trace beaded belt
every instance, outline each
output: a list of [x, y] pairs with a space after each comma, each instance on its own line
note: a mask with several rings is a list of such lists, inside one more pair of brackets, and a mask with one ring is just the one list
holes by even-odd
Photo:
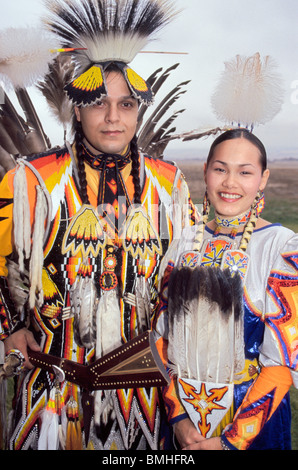
[[89, 391], [96, 390], [104, 390], [124, 388], [142, 388], [167, 385], [169, 378], [157, 351], [152, 332], [148, 331], [128, 342], [87, 366], [62, 358], [35, 351], [29, 350], [29, 358], [31, 363], [35, 366], [53, 373], [53, 365], [63, 371], [66, 380], [80, 386]]

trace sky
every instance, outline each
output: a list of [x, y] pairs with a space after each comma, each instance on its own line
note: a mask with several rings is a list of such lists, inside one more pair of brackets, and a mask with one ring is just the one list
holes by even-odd
[[[131, 65], [135, 71], [145, 78], [160, 67], [167, 68], [176, 63], [180, 64], [167, 81], [161, 93], [167, 93], [177, 84], [190, 79], [186, 92], [177, 102], [173, 110], [186, 109], [175, 122], [177, 133], [214, 128], [221, 124], [212, 111], [210, 100], [226, 61], [233, 59], [237, 54], [250, 56], [257, 52], [263, 57], [270, 55], [278, 65], [278, 69], [283, 79], [285, 98], [281, 112], [269, 123], [257, 127], [254, 132], [263, 142], [267, 149], [269, 158], [293, 156], [298, 157], [298, 30], [297, 26], [298, 12], [298, 0], [207, 0], [176, 0], [177, 10], [182, 10], [176, 18], [160, 32], [155, 40], [147, 46], [148, 50], [176, 52], [187, 52], [187, 55], [159, 54], [139, 54], [134, 60]], [[0, 28], [30, 26], [38, 24], [44, 11], [43, 0], [15, 0], [11, 2], [0, 0], [1, 11]], [[38, 93], [30, 90], [45, 129], [54, 145], [62, 143], [62, 131], [50, 117], [46, 103], [41, 101]], [[211, 143], [211, 138], [185, 143], [174, 141], [167, 147], [180, 158], [205, 154]]]

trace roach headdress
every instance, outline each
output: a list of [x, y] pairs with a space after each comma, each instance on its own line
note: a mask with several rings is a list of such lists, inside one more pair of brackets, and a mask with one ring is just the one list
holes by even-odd
[[114, 64], [122, 73], [133, 95], [142, 102], [148, 105], [153, 102], [153, 95], [149, 84], [134, 71], [128, 65], [144, 47], [156, 32], [168, 22], [174, 14], [172, 0], [73, 0], [45, 0], [50, 14], [44, 19], [51, 31], [57, 35], [64, 49], [77, 49], [71, 53], [76, 67], [74, 80], [65, 87], [67, 94], [74, 104], [78, 106], [88, 106], [94, 104], [107, 94], [105, 80], [105, 71], [110, 64]]

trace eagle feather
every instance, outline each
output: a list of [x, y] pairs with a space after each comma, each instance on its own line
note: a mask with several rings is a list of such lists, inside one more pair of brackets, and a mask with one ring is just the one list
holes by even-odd
[[242, 295], [242, 288], [240, 276], [232, 277], [229, 270], [223, 271], [219, 268], [199, 266], [193, 269], [186, 267], [174, 268], [169, 280], [168, 291], [169, 339], [168, 353], [169, 361], [174, 364], [174, 369], [178, 371], [180, 377], [195, 379], [206, 382], [225, 383], [231, 383], [235, 373], [240, 372], [244, 365], [244, 357]]

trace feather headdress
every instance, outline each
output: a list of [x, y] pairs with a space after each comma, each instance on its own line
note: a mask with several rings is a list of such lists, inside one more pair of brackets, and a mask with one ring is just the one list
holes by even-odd
[[73, 103], [79, 106], [92, 105], [106, 95], [105, 70], [113, 62], [123, 74], [134, 96], [149, 105], [153, 98], [149, 84], [131, 69], [128, 65], [159, 29], [169, 22], [174, 14], [172, 0], [99, 0], [77, 0], [70, 2], [66, 0], [46, 0], [46, 4], [49, 10], [49, 15], [45, 18], [45, 22], [52, 32], [56, 34], [61, 42], [63, 48], [74, 48], [78, 49], [71, 54], [76, 66], [75, 79], [66, 86], [66, 90]]
[[233, 60], [225, 63], [225, 69], [219, 81], [211, 100], [212, 107], [217, 117], [222, 121], [229, 125], [233, 123], [242, 127], [253, 128], [257, 124], [264, 124], [273, 119], [280, 110], [283, 102], [284, 93], [281, 82], [281, 77], [278, 72], [276, 64], [270, 56], [266, 56], [262, 61], [259, 52], [250, 57], [237, 55]]

